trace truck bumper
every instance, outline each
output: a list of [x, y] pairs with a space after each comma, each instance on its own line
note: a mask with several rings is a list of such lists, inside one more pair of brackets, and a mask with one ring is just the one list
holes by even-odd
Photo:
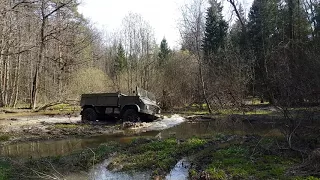
[[148, 119], [154, 119], [152, 120], [159, 118], [161, 118], [161, 115], [160, 114], [156, 114], [154, 111], [148, 110], [141, 110], [140, 113], [146, 115]]

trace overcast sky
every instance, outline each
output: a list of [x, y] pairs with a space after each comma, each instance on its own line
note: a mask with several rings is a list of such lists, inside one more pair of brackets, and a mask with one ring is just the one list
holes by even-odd
[[[188, 2], [188, 0], [82, 0], [79, 10], [86, 18], [90, 19], [93, 24], [100, 30], [103, 31], [112, 32], [120, 28], [123, 19], [129, 12], [141, 14], [144, 19], [149, 22], [154, 29], [157, 43], [161, 43], [160, 42], [165, 35], [170, 47], [174, 47], [178, 46], [178, 42], [180, 37], [179, 32], [177, 28], [177, 22], [180, 16], [180, 10], [184, 3]], [[225, 5], [224, 10], [224, 14], [227, 20], [229, 15], [232, 10], [231, 7], [227, 6], [226, 0], [222, 0]], [[239, 0], [243, 2], [245, 7], [249, 8], [253, 0]]]

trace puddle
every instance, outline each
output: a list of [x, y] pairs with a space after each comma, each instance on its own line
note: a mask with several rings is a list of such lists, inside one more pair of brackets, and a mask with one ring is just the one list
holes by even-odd
[[59, 140], [41, 141], [29, 142], [5, 145], [0, 147], [0, 155], [3, 156], [28, 158], [31, 157], [36, 158], [50, 156], [66, 155], [79, 150], [96, 147], [103, 143], [110, 141], [116, 141], [122, 143], [129, 143], [134, 139], [140, 137], [156, 137], [159, 139], [163, 139], [173, 137], [180, 139], [186, 139], [195, 136], [212, 135], [221, 133], [224, 134], [232, 134], [239, 135], [256, 134], [264, 136], [281, 136], [280, 130], [275, 129], [272, 124], [263, 124], [259, 123], [253, 124], [240, 121], [227, 121], [223, 119], [219, 120], [209, 120], [187, 121], [182, 117], [178, 115], [173, 115], [175, 116], [165, 118], [160, 121], [156, 121], [149, 123], [143, 123], [141, 126], [114, 134], [110, 135], [104, 135], [87, 138], [74, 138]]
[[91, 169], [88, 174], [72, 174], [64, 178], [66, 180], [83, 180], [87, 179], [94, 180], [150, 180], [151, 178], [151, 173], [149, 172], [136, 172], [132, 173], [118, 172], [114, 172], [107, 169], [106, 167], [111, 163], [112, 159], [108, 159], [103, 162], [104, 163], [99, 164]]
[[[83, 179], [98, 180], [149, 180], [151, 179], [151, 172], [136, 172], [132, 173], [120, 172], [115, 172], [111, 171], [106, 168], [110, 163], [113, 159], [107, 159], [102, 163], [92, 168], [88, 174], [73, 174], [67, 177], [64, 178], [67, 180], [85, 180]], [[188, 173], [190, 166], [190, 164], [187, 159], [183, 158], [185, 159], [180, 160], [165, 178], [167, 180], [187, 180], [188, 178]]]
[[149, 172], [137, 172], [133, 173], [115, 172], [111, 171], [106, 168], [111, 161], [111, 159], [109, 159], [104, 162], [91, 170], [89, 174], [89, 179], [96, 180], [131, 180], [136, 179], [143, 180], [147, 180], [151, 179], [151, 173]]
[[167, 180], [187, 180], [188, 178], [188, 173], [190, 166], [190, 164], [187, 159], [183, 158], [185, 159], [180, 160], [171, 171], [165, 178]]
[[58, 156], [70, 154], [73, 152], [89, 148], [93, 148], [97, 147], [101, 144], [110, 141], [115, 141], [121, 143], [129, 143], [134, 139], [140, 137], [154, 137], [158, 132], [145, 132], [145, 133], [128, 136], [124, 134], [104, 135], [87, 138], [73, 138], [58, 140], [36, 141], [19, 143], [11, 144], [0, 146], [0, 155], [9, 157], [34, 158], [46, 157], [51, 156]]
[[246, 122], [238, 121], [240, 122], [228, 122], [224, 119], [219, 120], [208, 120], [190, 121], [184, 122], [178, 125], [168, 129], [165, 129], [158, 133], [157, 137], [164, 138], [162, 139], [173, 137], [180, 139], [185, 139], [190, 138], [196, 136], [200, 136], [220, 134], [246, 135], [250, 134], [254, 134], [264, 136], [282, 136], [281, 132], [273, 127], [273, 124], [263, 124], [259, 123], [255, 124], [251, 124]]
[[[76, 151], [88, 148], [93, 148], [98, 146], [103, 143], [110, 141], [116, 141], [122, 143], [129, 143], [134, 139], [140, 137], [154, 137], [162, 130], [173, 127], [185, 122], [184, 118], [178, 115], [174, 115], [170, 117], [166, 117], [160, 121], [156, 121], [148, 123], [143, 123], [139, 127], [117, 132], [116, 134], [108, 135], [103, 135], [86, 138], [72, 138], [59, 140], [35, 141], [19, 143], [11, 144], [0, 146], [0, 155], [9, 157], [36, 158], [51, 156], [55, 156], [66, 155]], [[53, 122], [59, 119], [54, 118], [50, 118], [45, 122], [51, 121]], [[40, 121], [37, 119], [33, 121]], [[57, 121], [59, 122], [63, 120]]]

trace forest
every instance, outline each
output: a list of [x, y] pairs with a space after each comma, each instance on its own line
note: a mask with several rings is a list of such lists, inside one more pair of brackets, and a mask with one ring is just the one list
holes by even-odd
[[[147, 174], [148, 179], [168, 179], [166, 175], [180, 165], [180, 170], [186, 174], [185, 179], [305, 179], [314, 180], [320, 178], [320, 138], [319, 134], [320, 102], [320, 0], [253, 0], [251, 5], [239, 0], [188, 0], [181, 6], [176, 24], [180, 34], [178, 47], [169, 43], [165, 36], [159, 44], [157, 43], [155, 30], [141, 14], [128, 12], [122, 20], [120, 27], [112, 31], [99, 29], [79, 11], [81, 0], [0, 0], [0, 179], [63, 179], [86, 172], [84, 179], [93, 171], [95, 175], [113, 175], [119, 179], [126, 176], [125, 172], [133, 171], [139, 178], [140, 172]], [[160, 118], [152, 122], [131, 123], [129, 128], [118, 118], [108, 121], [81, 122], [79, 100], [84, 93], [119, 92], [132, 96], [137, 86], [154, 93], [163, 112]], [[103, 170], [96, 173], [98, 166]], [[226, 17], [227, 10], [230, 16]]]
[[180, 49], [171, 49], [164, 37], [160, 45], [156, 44], [153, 27], [138, 14], [130, 13], [123, 19], [121, 28], [105, 36], [91, 25], [78, 11], [79, 2], [72, 0], [55, 1], [47, 0], [37, 1], [27, 0], [11, 1], [3, 0], [1, 4], [0, 29], [1, 38], [0, 71], [1, 79], [0, 104], [5, 107], [28, 106], [33, 109], [42, 104], [78, 99], [82, 93], [120, 91], [129, 94], [138, 86], [155, 93], [164, 108], [168, 108], [196, 103], [206, 103], [210, 110], [227, 106], [240, 106], [247, 97], [257, 97], [264, 101], [289, 106], [305, 103], [317, 103], [320, 91], [319, 80], [320, 17], [319, 0], [254, 0], [249, 12], [245, 14], [242, 6], [237, 0], [227, 0], [233, 8], [234, 21], [228, 21], [222, 16], [223, 7], [219, 1], [194, 0], [181, 7], [181, 17], [177, 23], [181, 34]]

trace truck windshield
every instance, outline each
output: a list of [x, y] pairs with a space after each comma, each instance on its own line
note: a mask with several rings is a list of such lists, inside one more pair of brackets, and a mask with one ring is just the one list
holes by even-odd
[[137, 92], [138, 96], [145, 98], [151, 99], [150, 100], [155, 102], [156, 100], [155, 95], [152, 93], [145, 90], [141, 88], [137, 87]]

